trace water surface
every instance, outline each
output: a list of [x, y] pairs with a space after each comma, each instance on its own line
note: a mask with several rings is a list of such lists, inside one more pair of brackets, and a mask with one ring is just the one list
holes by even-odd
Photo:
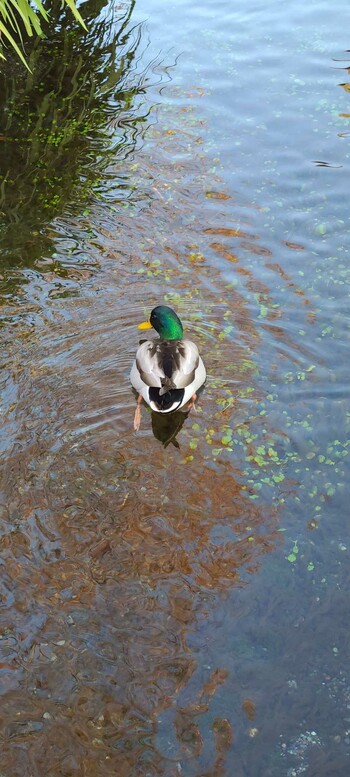
[[[346, 5], [330, 16], [328, 5], [241, 3], [173, 3], [146, 0], [120, 6], [112, 19], [103, 7], [87, 38], [58, 19], [54, 39], [32, 46], [32, 77], [12, 65], [2, 78], [1, 175], [1, 465], [1, 616], [2, 772], [7, 777], [97, 775], [216, 777], [346, 776], [349, 770], [350, 690], [348, 679], [348, 605], [349, 359], [347, 180], [349, 176], [348, 40], [345, 34]], [[196, 412], [161, 420], [143, 408], [140, 433], [133, 433], [134, 397], [127, 377], [138, 341], [137, 323], [160, 301], [174, 306], [203, 354], [209, 377]], [[96, 6], [86, 2], [85, 17], [94, 19]]]

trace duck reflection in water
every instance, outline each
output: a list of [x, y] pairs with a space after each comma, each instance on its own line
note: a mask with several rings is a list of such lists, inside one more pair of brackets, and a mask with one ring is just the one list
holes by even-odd
[[171, 444], [175, 446], [178, 450], [180, 447], [179, 443], [176, 437], [181, 429], [189, 413], [189, 412], [177, 411], [168, 415], [164, 415], [154, 412], [151, 413], [152, 430], [155, 438], [161, 442], [164, 448], [168, 447]]

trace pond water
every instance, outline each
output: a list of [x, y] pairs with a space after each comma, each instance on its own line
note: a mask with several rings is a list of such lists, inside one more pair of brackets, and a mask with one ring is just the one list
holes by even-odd
[[[27, 74], [10, 56], [1, 73], [0, 193], [1, 409], [1, 608], [0, 613], [1, 777], [141, 776], [146, 777], [345, 777], [350, 770], [349, 587], [349, 239], [348, 214], [350, 65], [345, 0], [330, 14], [329, 3], [228, 2], [143, 0], [117, 5], [113, 18], [104, 5], [90, 0], [82, 5], [90, 29], [87, 38], [58, 8], [54, 35], [26, 50], [33, 73]], [[202, 352], [209, 376], [196, 411], [162, 419], [143, 408], [140, 432], [133, 432], [134, 399], [128, 374], [139, 339], [137, 324], [161, 301], [173, 306]]]

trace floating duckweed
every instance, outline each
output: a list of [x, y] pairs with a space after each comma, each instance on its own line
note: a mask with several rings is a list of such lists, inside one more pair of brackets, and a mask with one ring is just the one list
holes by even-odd
[[291, 553], [285, 558], [291, 563], [295, 563], [296, 560], [299, 552], [299, 549], [296, 541], [295, 540]]

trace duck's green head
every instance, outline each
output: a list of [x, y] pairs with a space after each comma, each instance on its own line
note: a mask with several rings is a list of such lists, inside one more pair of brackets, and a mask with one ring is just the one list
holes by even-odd
[[159, 305], [152, 310], [149, 322], [145, 322], [139, 325], [138, 329], [143, 329], [154, 328], [158, 333], [161, 339], [170, 340], [181, 339], [183, 336], [183, 328], [180, 320], [174, 310], [167, 306], [163, 305]]

